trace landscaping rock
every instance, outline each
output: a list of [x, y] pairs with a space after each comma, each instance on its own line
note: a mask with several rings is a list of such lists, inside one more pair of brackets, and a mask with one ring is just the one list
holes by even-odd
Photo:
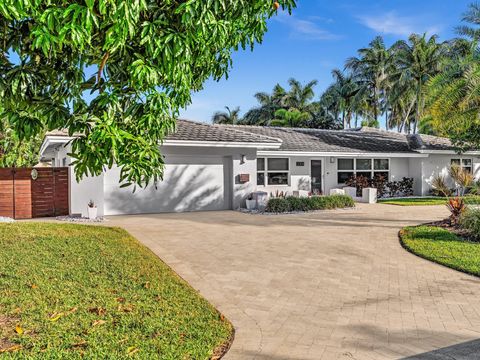
[[98, 217], [95, 219], [89, 219], [88, 217], [70, 216], [59, 216], [55, 218], [57, 219], [55, 220], [68, 222], [85, 223], [97, 223], [105, 221], [106, 220], [102, 217]]

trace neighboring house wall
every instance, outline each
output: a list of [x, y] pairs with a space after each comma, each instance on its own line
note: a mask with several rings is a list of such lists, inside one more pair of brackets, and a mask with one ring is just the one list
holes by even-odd
[[422, 172], [423, 162], [424, 158], [409, 158], [408, 161], [408, 177], [413, 178], [414, 180], [413, 187], [414, 195], [422, 195], [423, 191], [423, 179]]
[[[138, 187], [133, 193], [133, 187], [121, 188], [119, 182], [120, 168], [115, 168], [108, 170], [98, 177], [84, 177], [80, 182], [76, 181], [73, 167], [70, 168], [70, 213], [87, 216], [87, 204], [91, 199], [96, 203], [99, 215], [168, 212], [180, 212], [184, 211], [234, 209], [245, 206], [245, 198], [254, 191], [265, 191], [270, 194], [280, 190], [291, 194], [296, 190], [311, 191], [311, 160], [322, 160], [322, 173], [323, 193], [328, 194], [331, 189], [345, 187], [337, 181], [339, 156], [313, 156], [257, 155], [257, 150], [253, 148], [203, 147], [163, 146], [161, 151], [165, 156], [166, 166], [164, 180], [159, 182], [156, 189], [152, 184], [144, 189]], [[389, 181], [398, 181], [405, 177], [414, 178], [414, 195], [429, 195], [433, 178], [439, 173], [447, 177], [451, 159], [471, 159], [474, 173], [480, 179], [480, 158], [475, 156], [466, 156], [430, 154], [422, 158], [393, 157], [389, 159]], [[275, 158], [288, 158], [288, 185], [269, 185], [265, 178], [265, 186], [257, 185], [257, 158]], [[69, 165], [71, 161], [67, 154], [70, 150], [70, 146], [65, 147], [61, 145], [55, 148], [54, 164], [58, 166]], [[355, 156], [354, 158], [383, 159], [388, 158], [384, 156]], [[248, 175], [249, 181], [240, 181], [240, 175]]]
[[470, 159], [472, 162], [472, 170], [477, 180], [480, 179], [480, 160], [479, 156], [447, 154], [449, 155], [439, 154], [430, 154], [428, 157], [423, 159], [421, 168], [423, 173], [422, 190], [422, 195], [428, 195], [432, 188], [431, 184], [435, 176], [440, 174], [445, 177], [450, 186], [454, 186], [448, 174], [452, 159]]
[[[91, 199], [96, 204], [98, 216], [104, 216], [104, 174], [95, 177], [85, 176], [79, 181], [77, 181], [73, 167], [69, 167], [69, 177], [70, 181], [69, 188], [69, 194], [70, 214], [84, 216], [88, 216], [88, 203]], [[71, 163], [71, 159], [67, 154], [72, 150], [70, 145], [65, 146], [61, 145], [56, 148], [54, 159], [55, 166], [69, 166]]]
[[74, 215], [79, 214], [84, 217], [88, 216], [88, 203], [91, 199], [97, 207], [97, 212], [98, 216], [105, 216], [104, 207], [104, 174], [95, 177], [85, 176], [78, 182], [75, 177], [74, 168], [70, 167], [69, 172], [70, 170], [70, 214]]
[[408, 177], [414, 177], [414, 181], [415, 180], [415, 176], [410, 176], [409, 171], [409, 158], [390, 158], [390, 181], [399, 181], [403, 179], [401, 178]]
[[[265, 156], [259, 155], [258, 158], [265, 158], [268, 163], [268, 159], [277, 158], [289, 158], [289, 181], [287, 185], [269, 185], [268, 182], [267, 175], [265, 179], [265, 186], [259, 185], [257, 187], [257, 191], [264, 191], [268, 193], [285, 192], [289, 193], [291, 195], [293, 191], [301, 190], [310, 192], [311, 188], [311, 160], [322, 160], [322, 167], [325, 167], [325, 157], [291, 156]], [[255, 166], [255, 179], [257, 175]], [[322, 173], [325, 174], [324, 169], [322, 169]], [[268, 173], [268, 169], [264, 173]], [[278, 172], [282, 172], [282, 170], [278, 170]]]
[[[75, 180], [74, 169], [70, 168], [71, 177], [70, 194], [71, 214], [87, 215], [87, 204], [90, 199], [97, 204], [99, 216], [107, 215], [162, 212], [178, 212], [198, 210], [217, 210], [237, 208], [245, 205], [245, 198], [252, 192], [256, 190], [256, 149], [245, 148], [205, 147], [170, 147], [164, 146], [161, 151], [165, 156], [165, 167], [164, 180], [159, 182], [156, 187], [152, 183], [146, 188], [137, 187], [134, 193], [132, 187], [120, 188], [120, 169], [116, 166], [98, 177], [84, 177], [79, 183]], [[61, 147], [55, 150], [55, 163], [60, 162], [70, 149]], [[240, 182], [240, 174], [248, 174], [250, 178], [248, 182]]]

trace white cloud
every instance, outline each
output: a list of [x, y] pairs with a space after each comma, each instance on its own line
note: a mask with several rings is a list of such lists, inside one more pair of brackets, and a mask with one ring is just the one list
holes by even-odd
[[438, 33], [441, 28], [437, 25], [427, 25], [424, 18], [409, 16], [400, 16], [394, 10], [383, 14], [358, 16], [360, 23], [378, 33], [401, 36], [405, 37], [415, 33], [421, 34], [426, 33], [430, 35]]
[[318, 24], [318, 22], [325, 22], [330, 23], [330, 19], [318, 18], [312, 17], [308, 20], [299, 18], [293, 15], [290, 15], [285, 12], [278, 15], [275, 19], [280, 22], [284, 24], [290, 28], [292, 37], [299, 37], [304, 39], [321, 40], [336, 40], [342, 37], [322, 28]]

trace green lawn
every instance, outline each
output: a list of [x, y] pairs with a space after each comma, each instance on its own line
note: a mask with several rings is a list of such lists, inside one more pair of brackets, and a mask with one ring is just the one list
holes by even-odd
[[[379, 199], [378, 203], [401, 206], [422, 206], [443, 205], [447, 205], [447, 198], [439, 197], [414, 197], [410, 198], [388, 199]], [[480, 196], [465, 196], [465, 204], [480, 204]]]
[[13, 358], [74, 359], [114, 359], [129, 358], [154, 359], [209, 359], [219, 346], [223, 345], [232, 337], [232, 325], [192, 288], [151, 252], [122, 229], [95, 226], [36, 223], [0, 224], [0, 352]]
[[470, 242], [463, 239], [445, 229], [431, 226], [420, 226], [418, 227], [407, 227], [400, 232], [401, 241], [406, 248], [413, 253], [427, 259], [461, 271], [475, 275], [480, 275], [480, 243]]
[[383, 204], [403, 206], [414, 206], [437, 205], [444, 205], [448, 202], [446, 198], [436, 197], [419, 197], [417, 198], [410, 198], [388, 199], [379, 199], [378, 202]]

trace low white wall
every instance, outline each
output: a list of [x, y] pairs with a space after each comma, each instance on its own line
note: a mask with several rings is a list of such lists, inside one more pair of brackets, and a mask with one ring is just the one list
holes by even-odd
[[70, 214], [75, 215], [79, 214], [84, 217], [88, 216], [88, 209], [87, 205], [90, 200], [93, 200], [97, 207], [97, 212], [98, 216], [104, 216], [104, 175], [93, 177], [84, 176], [78, 183], [76, 180], [73, 167], [69, 167], [70, 179], [69, 197], [70, 207]]

